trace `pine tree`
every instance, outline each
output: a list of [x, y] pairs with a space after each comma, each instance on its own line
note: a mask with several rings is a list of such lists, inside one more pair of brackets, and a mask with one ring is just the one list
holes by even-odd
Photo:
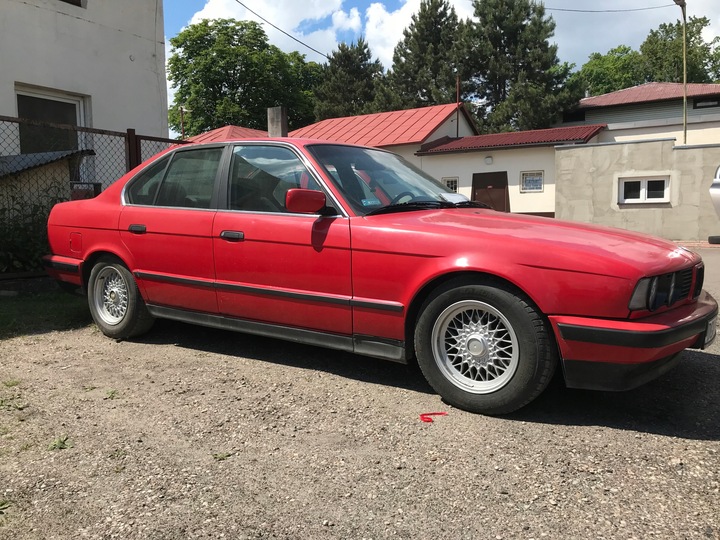
[[388, 74], [389, 87], [406, 107], [421, 107], [455, 102], [456, 96], [456, 64], [454, 58], [454, 51], [459, 21], [454, 9], [447, 0], [422, 0], [417, 14], [413, 14], [410, 26], [403, 31], [403, 40], [399, 42], [394, 51], [392, 72]]
[[327, 63], [323, 66], [322, 81], [315, 90], [317, 101], [315, 108], [316, 122], [324, 119], [358, 115], [375, 112], [373, 104], [377, 81], [383, 77], [383, 67], [379, 60], [373, 60], [368, 43], [361, 37], [356, 43], [347, 44], [341, 43], [337, 50], [333, 52]]
[[460, 30], [462, 42], [461, 65], [464, 78], [467, 82], [464, 89], [466, 98], [479, 100], [478, 116], [483, 120], [484, 130], [492, 132], [519, 129], [547, 128], [563, 111], [576, 103], [582, 95], [581, 78], [570, 77], [573, 65], [560, 63], [557, 54], [557, 45], [548, 42], [554, 34], [555, 23], [551, 17], [545, 17], [544, 5], [525, 0], [474, 0], [474, 19], [462, 24]]

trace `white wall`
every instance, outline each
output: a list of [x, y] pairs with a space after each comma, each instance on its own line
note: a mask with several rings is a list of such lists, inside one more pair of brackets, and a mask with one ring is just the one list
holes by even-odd
[[0, 17], [0, 48], [2, 59], [0, 74], [0, 115], [17, 116], [16, 87], [20, 85], [31, 88], [55, 90], [85, 98], [85, 126], [118, 131], [134, 128], [139, 135], [168, 136], [162, 0], [87, 0], [85, 9], [57, 0], [1, 0]]
[[[555, 212], [555, 148], [551, 147], [539, 147], [489, 150], [470, 152], [420, 156], [420, 167], [426, 172], [439, 180], [443, 177], [459, 177], [459, 191], [470, 198], [472, 194], [472, 177], [474, 173], [481, 173], [507, 171], [511, 213], [544, 213]], [[544, 191], [539, 193], [520, 193], [520, 173], [524, 171], [535, 171], [540, 170], [544, 172]], [[488, 156], [492, 157], [492, 164], [486, 164], [484, 159]]]

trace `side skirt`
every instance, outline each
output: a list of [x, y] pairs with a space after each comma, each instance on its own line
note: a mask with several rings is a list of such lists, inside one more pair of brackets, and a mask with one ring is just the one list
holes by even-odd
[[345, 336], [259, 322], [226, 317], [219, 315], [183, 310], [148, 304], [147, 308], [154, 317], [173, 320], [215, 328], [268, 337], [293, 342], [339, 350], [388, 360], [401, 363], [407, 363], [404, 342], [391, 340], [385, 340], [369, 336]]

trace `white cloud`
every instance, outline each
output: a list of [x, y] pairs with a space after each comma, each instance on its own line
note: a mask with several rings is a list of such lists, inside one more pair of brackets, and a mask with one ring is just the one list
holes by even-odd
[[[411, 23], [411, 17], [419, 8], [420, 0], [403, 0], [395, 10], [388, 9], [389, 2], [376, 1], [363, 11], [357, 8], [365, 4], [364, 0], [254, 0], [245, 4], [270, 22], [321, 52], [328, 55], [337, 48], [339, 40], [350, 41], [365, 36], [374, 58], [378, 58], [386, 69], [391, 68], [394, 48], [402, 38], [402, 31]], [[681, 18], [681, 9], [673, 4], [657, 9], [629, 12], [612, 12], [636, 6], [626, 0], [605, 0], [593, 3], [574, 0], [553, 0], [550, 7], [562, 9], [608, 10], [601, 13], [582, 13], [563, 11], [548, 11], [556, 23], [555, 36], [550, 40], [558, 44], [558, 53], [561, 60], [575, 63], [578, 68], [587, 61], [589, 55], [594, 52], [604, 53], [622, 43], [637, 50], [650, 31], [663, 23], [673, 23]], [[191, 23], [206, 18], [230, 18], [254, 20], [262, 24], [271, 42], [286, 52], [298, 50], [311, 61], [324, 62], [324, 58], [258, 19], [234, 0], [207, 0], [203, 8], [192, 16]], [[720, 2], [716, 0], [692, 0], [688, 5], [688, 16], [706, 16], [713, 24], [704, 37], [708, 41], [720, 34]], [[464, 19], [473, 16], [472, 0], [450, 0], [460, 18]]]
[[357, 33], [361, 31], [362, 27], [362, 23], [359, 12], [357, 8], [352, 8], [349, 15], [343, 11], [335, 11], [332, 15], [333, 28], [339, 30], [350, 30]]

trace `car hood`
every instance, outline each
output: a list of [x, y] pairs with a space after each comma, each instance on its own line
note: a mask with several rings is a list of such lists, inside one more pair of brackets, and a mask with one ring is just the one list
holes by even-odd
[[456, 254], [460, 251], [491, 254], [495, 258], [503, 258], [510, 263], [554, 268], [629, 278], [634, 278], [678, 270], [700, 260], [698, 255], [667, 240], [626, 230], [539, 217], [498, 212], [484, 209], [449, 209], [445, 210], [408, 212], [371, 216], [363, 219], [374, 229], [380, 226], [383, 230], [406, 231], [411, 234], [405, 240], [395, 237], [398, 252], [421, 253], [433, 256], [444, 253]]

